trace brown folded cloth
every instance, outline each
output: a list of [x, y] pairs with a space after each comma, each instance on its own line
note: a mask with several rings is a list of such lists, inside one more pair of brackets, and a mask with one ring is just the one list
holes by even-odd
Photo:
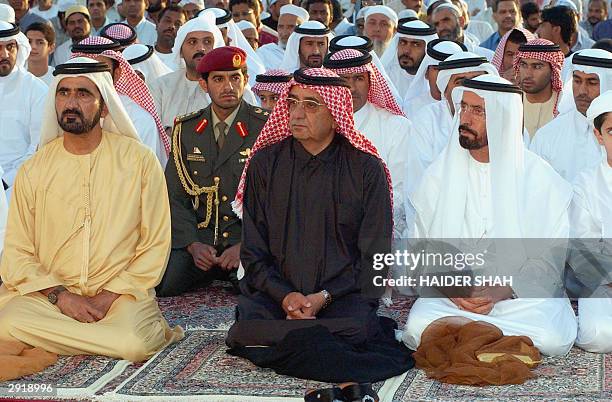
[[429, 377], [447, 383], [473, 385], [491, 385], [520, 384], [535, 376], [530, 369], [542, 362], [540, 353], [527, 336], [504, 336], [499, 328], [491, 324], [480, 321], [473, 321], [463, 317], [444, 317], [433, 322], [423, 332], [420, 345], [413, 355], [417, 367], [423, 369]]
[[39, 372], [57, 362], [58, 356], [39, 348], [33, 348], [25, 344], [18, 341], [0, 341], [0, 381], [6, 381], [14, 379]]

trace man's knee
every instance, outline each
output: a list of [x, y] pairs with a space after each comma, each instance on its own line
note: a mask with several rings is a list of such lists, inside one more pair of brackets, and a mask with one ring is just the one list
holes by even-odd
[[181, 295], [191, 289], [194, 285], [193, 278], [190, 278], [189, 271], [192, 269], [193, 261], [190, 254], [184, 249], [172, 249], [170, 255], [166, 270], [160, 284], [155, 288], [157, 297], [168, 297]]
[[427, 299], [418, 299], [412, 307], [403, 331], [402, 340], [406, 346], [413, 350], [416, 350], [420, 344], [421, 336], [424, 331], [435, 319], [440, 318], [433, 315], [431, 310], [426, 307], [427, 302], [431, 300]]
[[585, 317], [579, 316], [578, 333], [576, 344], [584, 350], [595, 353], [608, 353], [612, 352], [612, 323], [609, 319], [593, 317]]
[[577, 328], [575, 324], [572, 327], [571, 323], [566, 323], [565, 325], [559, 326], [555, 325], [535, 327], [529, 333], [524, 335], [529, 337], [542, 354], [549, 356], [562, 356], [567, 354], [572, 347], [575, 341]]
[[159, 328], [161, 330], [149, 336], [141, 334], [134, 330], [122, 333], [117, 337], [118, 341], [115, 352], [115, 357], [134, 362], [138, 362], [146, 360], [153, 356], [161, 347], [164, 343], [165, 339], [163, 329]]

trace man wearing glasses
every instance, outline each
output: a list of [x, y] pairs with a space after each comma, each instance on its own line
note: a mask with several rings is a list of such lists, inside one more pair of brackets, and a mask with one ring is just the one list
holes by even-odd
[[269, 345], [280, 341], [291, 329], [320, 325], [351, 343], [358, 343], [378, 338], [382, 330], [377, 314], [378, 298], [385, 288], [373, 289], [371, 275], [386, 275], [373, 269], [373, 254], [390, 252], [393, 226], [390, 175], [374, 146], [354, 126], [351, 95], [347, 82], [328, 69], [313, 68], [296, 71], [289, 84], [290, 90], [282, 95], [254, 147], [255, 156], [247, 163], [234, 204], [235, 210], [242, 212], [243, 232], [241, 260], [245, 273], [240, 282], [241, 295], [238, 300], [237, 322], [228, 336], [228, 345]]

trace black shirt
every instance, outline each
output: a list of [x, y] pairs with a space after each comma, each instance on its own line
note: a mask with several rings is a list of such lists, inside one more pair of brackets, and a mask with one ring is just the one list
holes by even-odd
[[280, 303], [287, 294], [294, 291], [307, 295], [325, 289], [335, 298], [365, 289], [376, 273], [371, 266], [373, 253], [388, 253], [391, 247], [392, 217], [389, 190], [382, 162], [375, 157], [356, 149], [342, 136], [337, 134], [331, 144], [315, 157], [307, 152], [298, 141], [291, 137], [259, 151], [253, 158], [248, 169], [244, 198], [241, 260], [246, 272], [240, 286], [244, 295], [260, 290]]

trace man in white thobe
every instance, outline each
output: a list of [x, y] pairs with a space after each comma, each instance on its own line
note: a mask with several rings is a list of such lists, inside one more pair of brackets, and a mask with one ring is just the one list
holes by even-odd
[[216, 27], [213, 15], [207, 14], [190, 20], [179, 28], [173, 49], [173, 54], [176, 65], [180, 66], [178, 70], [163, 76], [148, 84], [154, 99], [157, 110], [164, 128], [172, 128], [175, 117], [189, 113], [204, 108], [210, 104], [210, 100], [206, 93], [199, 87], [198, 81], [200, 77], [196, 69], [200, 59], [211, 50], [225, 45], [220, 30]]
[[292, 4], [288, 4], [281, 7], [278, 22], [277, 30], [279, 37], [278, 43], [271, 43], [263, 45], [257, 49], [257, 53], [265, 65], [266, 70], [278, 69], [282, 62], [289, 37], [293, 32], [295, 27], [309, 20], [309, 13], [304, 9]]
[[35, 151], [39, 143], [41, 119], [41, 113], [48, 87], [39, 79], [27, 71], [26, 64], [31, 48], [27, 38], [16, 25], [0, 20], [0, 123], [2, 128], [0, 132], [0, 167], [4, 172], [1, 178], [9, 187], [13, 184], [17, 171], [23, 162], [29, 158]]
[[293, 32], [289, 37], [283, 59], [280, 69], [289, 72], [293, 72], [298, 69], [306, 67], [315, 68], [322, 66], [323, 58], [327, 54], [329, 43], [333, 36], [332, 35], [330, 29], [320, 22], [312, 20], [303, 23], [296, 27]]
[[573, 76], [572, 85], [566, 85], [563, 98], [574, 101], [568, 111], [559, 115], [550, 122], [538, 130], [530, 146], [530, 150], [536, 153], [546, 161], [562, 176], [571, 183], [579, 173], [600, 163], [603, 157], [603, 149], [596, 139], [586, 117], [586, 112], [592, 101], [602, 93], [612, 88], [612, 53], [602, 49], [588, 49], [573, 55], [571, 68]]
[[[562, 278], [566, 249], [553, 246], [565, 245], [569, 234], [568, 209], [572, 194], [571, 187], [551, 167], [525, 148], [522, 141], [522, 102], [520, 89], [501, 77], [489, 74], [466, 80], [453, 91], [452, 98], [460, 111], [454, 119], [452, 138], [442, 155], [428, 169], [419, 187], [410, 197], [417, 211], [416, 237], [420, 239], [441, 239], [447, 244], [454, 239], [461, 239], [461, 245], [484, 254], [489, 266], [497, 275], [511, 275], [512, 285], [474, 286], [464, 295], [442, 289], [443, 297], [419, 298], [411, 309], [403, 335], [403, 341], [414, 350], [420, 345], [422, 333], [429, 324], [442, 317], [459, 316], [487, 322], [496, 326], [506, 335], [528, 336], [542, 353], [548, 355], [564, 355], [570, 350], [576, 337], [577, 327], [576, 319], [569, 301], [564, 295]], [[469, 267], [464, 273], [475, 272]]]
[[428, 43], [438, 38], [438, 36], [434, 28], [419, 20], [415, 20], [400, 24], [395, 35], [381, 59], [384, 68], [393, 84], [398, 91], [402, 100], [407, 97], [408, 91], [425, 56], [426, 48]]
[[368, 53], [354, 49], [344, 49], [330, 54], [325, 58], [324, 67], [332, 70], [345, 79], [350, 86], [353, 103], [355, 126], [361, 132], [372, 142], [387, 165], [392, 178], [394, 198], [394, 238], [402, 237], [407, 227], [403, 201], [403, 190], [406, 173], [406, 156], [411, 152], [407, 145], [407, 140], [411, 125], [410, 121], [404, 116], [399, 106], [395, 100], [383, 76], [372, 62], [372, 56]]
[[459, 86], [463, 80], [485, 74], [498, 75], [495, 67], [484, 58], [469, 52], [460, 52], [450, 56], [444, 61], [439, 63], [437, 67], [439, 71], [436, 84], [442, 96], [441, 100], [426, 106], [418, 112], [418, 118], [414, 119], [412, 131], [408, 140], [411, 151], [408, 157], [408, 178], [406, 182], [406, 190], [409, 194], [416, 189], [426, 169], [438, 156], [447, 145], [452, 134], [452, 126], [455, 112], [451, 97], [452, 90]]
[[462, 43], [445, 39], [435, 39], [427, 44], [425, 57], [421, 63], [413, 81], [408, 89], [402, 105], [402, 108], [406, 116], [413, 116], [420, 112], [423, 107], [441, 100], [441, 93], [438, 91], [436, 83], [438, 72], [436, 68], [440, 62], [445, 60], [450, 56], [468, 49]]
[[578, 175], [574, 185], [574, 195], [570, 209], [571, 236], [583, 245], [580, 250], [572, 250], [568, 263], [573, 268], [577, 278], [586, 286], [589, 294], [579, 299], [578, 310], [578, 335], [575, 344], [589, 352], [604, 353], [612, 353], [612, 89], [602, 94], [592, 102], [587, 112], [587, 119], [594, 128], [594, 133], [597, 140], [606, 150], [606, 156], [598, 166], [584, 171]]

